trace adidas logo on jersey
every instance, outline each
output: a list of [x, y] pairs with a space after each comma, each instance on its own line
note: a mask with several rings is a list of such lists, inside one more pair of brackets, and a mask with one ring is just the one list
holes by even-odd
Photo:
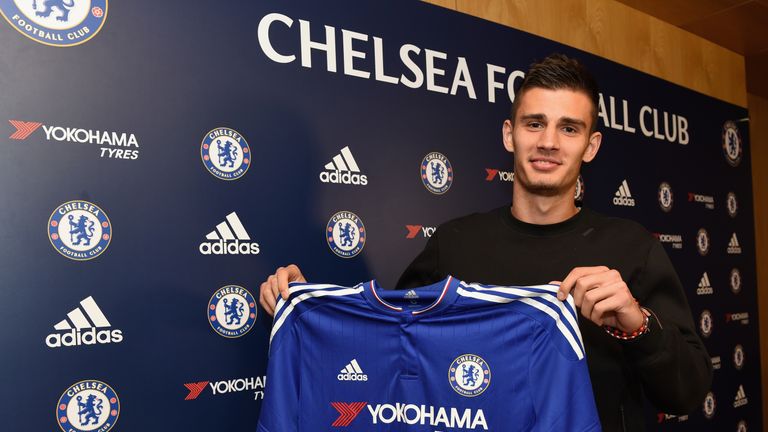
[[713, 294], [713, 289], [710, 283], [710, 281], [707, 273], [705, 272], [702, 277], [698, 285], [697, 291], [697, 295], [706, 295]]
[[340, 153], [333, 157], [332, 161], [325, 165], [325, 171], [321, 172], [319, 176], [320, 180], [324, 183], [328, 183], [354, 185], [359, 185], [364, 186], [368, 184], [367, 176], [362, 174], [348, 146], [341, 149]]
[[368, 379], [367, 375], [363, 371], [355, 358], [343, 368], [337, 376], [338, 381], [367, 381]]
[[65, 346], [73, 346], [118, 343], [123, 340], [122, 331], [118, 329], [108, 330], [111, 325], [93, 298], [89, 296], [80, 302], [80, 307], [74, 309], [67, 314], [67, 318], [54, 325], [54, 329], [65, 333], [52, 333], [46, 337], [47, 347], [54, 348]]
[[737, 237], [735, 233], [733, 233], [728, 245], [727, 252], [729, 254], [741, 254], [742, 250], [738, 241]]
[[419, 297], [415, 290], [410, 290], [406, 292], [404, 296], [405, 299], [418, 299]]
[[619, 187], [615, 194], [613, 200], [613, 204], [619, 206], [628, 206], [635, 207], [635, 202], [634, 198], [632, 198], [626, 178]]
[[740, 407], [745, 405], [748, 403], [748, 399], [746, 395], [744, 390], [743, 385], [740, 385], [738, 390], [733, 404], [734, 408]]
[[202, 242], [199, 246], [199, 250], [201, 254], [208, 255], [228, 255], [251, 254], [255, 255], [260, 253], [259, 243], [250, 242], [250, 237], [241, 222], [236, 213], [233, 212], [226, 216], [226, 220], [218, 224], [215, 230], [206, 235], [206, 239], [212, 241]]

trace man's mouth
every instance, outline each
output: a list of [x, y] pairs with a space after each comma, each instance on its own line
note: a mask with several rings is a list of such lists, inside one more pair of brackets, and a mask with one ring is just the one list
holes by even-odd
[[531, 158], [530, 162], [534, 169], [546, 171], [553, 170], [558, 166], [562, 164], [561, 162], [556, 159], [552, 158], [542, 157], [535, 158]]

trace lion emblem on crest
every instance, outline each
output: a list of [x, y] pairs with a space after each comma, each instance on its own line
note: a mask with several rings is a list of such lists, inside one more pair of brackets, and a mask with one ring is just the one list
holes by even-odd
[[69, 20], [70, 9], [75, 6], [75, 0], [71, 0], [69, 3], [64, 0], [42, 0], [42, 10], [37, 12], [37, 0], [33, 0], [32, 5], [33, 9], [35, 9], [37, 16], [45, 18], [49, 17], [53, 12], [53, 8], [58, 9], [61, 13], [61, 15], [55, 18], [59, 21], [65, 22]]

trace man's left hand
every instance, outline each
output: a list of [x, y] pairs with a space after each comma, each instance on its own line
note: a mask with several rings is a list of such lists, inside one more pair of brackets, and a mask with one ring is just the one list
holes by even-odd
[[562, 282], [557, 297], [563, 301], [569, 293], [573, 295], [574, 301], [582, 316], [600, 326], [605, 325], [616, 328], [624, 332], [633, 332], [643, 325], [645, 317], [619, 272], [604, 266], [595, 267], [578, 267], [573, 269]]

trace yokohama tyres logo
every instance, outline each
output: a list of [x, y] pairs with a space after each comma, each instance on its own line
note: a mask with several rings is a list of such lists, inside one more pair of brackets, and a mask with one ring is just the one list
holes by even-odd
[[8, 138], [16, 140], [24, 140], [27, 138], [43, 124], [40, 122], [28, 122], [16, 120], [8, 120], [17, 130]]
[[408, 235], [407, 233], [406, 238], [410, 239], [415, 238], [417, 234], [421, 231], [422, 226], [420, 225], [406, 225], [406, 229], [408, 230]]
[[485, 168], [486, 176], [485, 180], [489, 182], [494, 180], [498, 178], [499, 181], [511, 182], [514, 181], [514, 172], [508, 171], [502, 171], [498, 169]]
[[185, 400], [193, 400], [197, 399], [202, 392], [206, 387], [210, 381], [200, 381], [202, 382], [189, 383], [185, 383], [184, 386], [189, 390], [189, 394], [185, 398]]
[[425, 238], [429, 238], [435, 233], [436, 227], [427, 226], [419, 225], [405, 225], [408, 232], [405, 237], [408, 239], [413, 239], [420, 235]]
[[367, 404], [367, 402], [354, 402], [350, 403], [338, 402], [331, 402], [331, 404], [340, 414], [338, 418], [334, 422], [331, 426], [338, 427], [348, 427]]

